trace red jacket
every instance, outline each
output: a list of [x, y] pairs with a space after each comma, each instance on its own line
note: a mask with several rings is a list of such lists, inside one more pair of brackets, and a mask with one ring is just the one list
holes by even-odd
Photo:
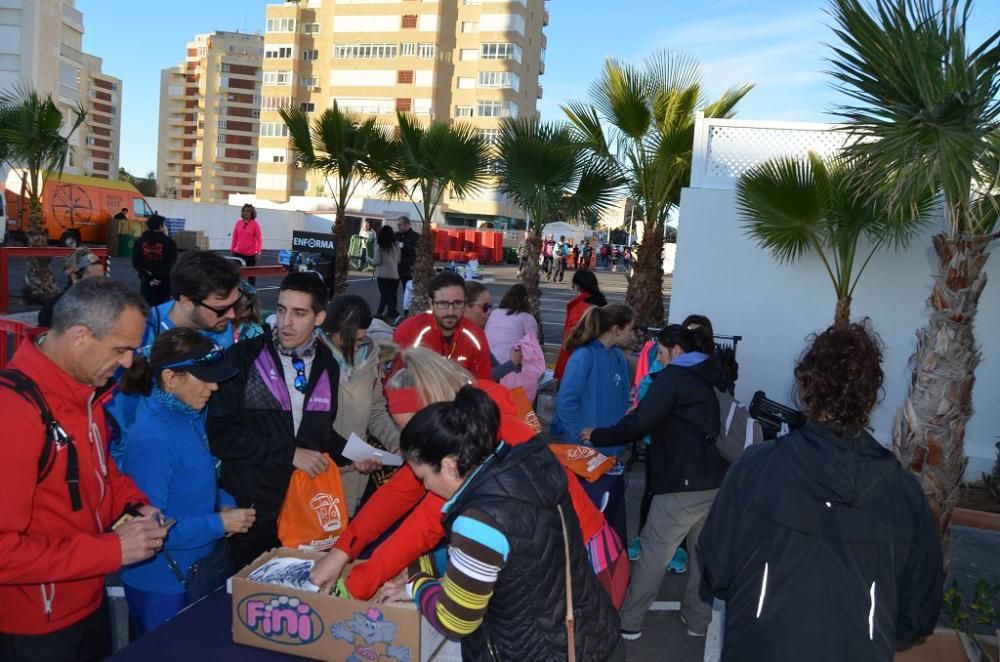
[[567, 303], [567, 312], [560, 351], [554, 371], [554, 378], [561, 379], [571, 353], [565, 350], [565, 343], [587, 310], [594, 305], [586, 301], [591, 295], [588, 293], [584, 292], [579, 294]]
[[43, 355], [34, 342], [37, 334], [20, 346], [8, 367], [20, 370], [37, 384], [55, 418], [74, 439], [79, 460], [80, 490], [84, 508], [73, 512], [65, 479], [67, 452], [58, 451], [51, 470], [43, 482], [37, 484], [37, 468], [45, 436], [36, 408], [12, 390], [0, 387], [0, 420], [4, 420], [4, 450], [0, 470], [0, 633], [41, 634], [57, 631], [73, 624], [93, 613], [101, 603], [105, 574], [121, 569], [121, 547], [117, 534], [104, 532], [130, 503], [146, 504], [148, 500], [129, 478], [120, 473], [101, 434], [106, 428], [103, 405], [111, 391], [98, 395], [93, 388], [78, 382]]
[[252, 219], [248, 221], [241, 219], [236, 222], [232, 232], [231, 252], [241, 255], [253, 256], [262, 252], [262, 238], [260, 226], [256, 220]]
[[393, 341], [402, 348], [424, 347], [454, 361], [469, 371], [477, 379], [492, 380], [491, 356], [488, 341], [483, 331], [476, 325], [462, 318], [452, 337], [452, 342], [447, 343], [436, 323], [432, 313], [428, 312], [410, 317], [401, 324], [394, 333]]
[[[370, 599], [382, 584], [396, 576], [413, 561], [433, 548], [446, 534], [440, 513], [446, 500], [426, 490], [405, 463], [386, 483], [375, 492], [351, 521], [335, 545], [354, 559], [394, 523], [406, 515], [398, 528], [375, 549], [368, 561], [353, 566], [345, 582], [351, 596], [364, 600]], [[506, 387], [492, 383], [477, 382], [476, 386], [484, 389], [501, 408], [500, 438], [512, 445], [523, 443], [538, 435], [533, 429], [516, 416], [516, 408]], [[604, 515], [594, 506], [575, 475], [567, 471], [568, 490], [578, 517], [585, 542], [591, 539], [605, 523]]]

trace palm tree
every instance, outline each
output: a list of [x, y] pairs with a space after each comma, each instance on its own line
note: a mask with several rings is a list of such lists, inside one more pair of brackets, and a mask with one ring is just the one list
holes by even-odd
[[[27, 197], [30, 206], [28, 242], [29, 246], [47, 246], [48, 237], [43, 221], [42, 195], [43, 177], [47, 172], [61, 175], [70, 151], [69, 137], [84, 123], [86, 112], [81, 105], [71, 110], [68, 122], [50, 95], [44, 97], [28, 86], [21, 86], [0, 95], [0, 106], [3, 110], [0, 126], [0, 159], [15, 170], [21, 180], [22, 195]], [[48, 258], [30, 258], [23, 293], [26, 302], [45, 302], [56, 294], [58, 287]]]
[[[858, 160], [839, 157], [826, 161], [811, 152], [806, 159], [781, 157], [759, 164], [742, 176], [737, 186], [737, 204], [748, 235], [753, 238], [779, 262], [794, 263], [810, 253], [819, 258], [832, 282], [837, 298], [834, 320], [835, 325], [845, 327], [849, 324], [852, 297], [862, 275], [877, 251], [882, 247], [895, 248], [905, 246], [917, 230], [928, 221], [934, 196], [928, 193], [911, 208], [888, 211], [888, 204], [866, 185], [866, 171]], [[858, 254], [862, 237], [868, 239], [862, 253]]]
[[305, 168], [321, 171], [328, 189], [332, 192], [336, 211], [334, 227], [335, 245], [334, 293], [339, 294], [346, 290], [348, 265], [348, 238], [345, 218], [347, 205], [361, 182], [378, 180], [380, 173], [386, 172], [391, 162], [391, 140], [388, 128], [371, 117], [362, 119], [339, 109], [335, 101], [333, 106], [324, 111], [310, 123], [308, 114], [298, 109], [280, 109], [279, 113], [288, 128], [290, 140], [297, 158]]
[[636, 311], [638, 323], [661, 325], [664, 318], [662, 252], [665, 226], [669, 213], [679, 205], [681, 190], [689, 184], [696, 113], [700, 108], [706, 117], [728, 118], [733, 116], [736, 105], [754, 86], [749, 84], [732, 87], [713, 103], [704, 103], [700, 69], [696, 58], [682, 53], [658, 50], [638, 66], [611, 59], [606, 60], [602, 76], [590, 86], [590, 103], [571, 102], [562, 108], [595, 154], [611, 160], [628, 182], [629, 194], [635, 202], [644, 222], [643, 236], [634, 264], [635, 275], [630, 279], [626, 300]]
[[965, 469], [964, 431], [972, 412], [971, 396], [980, 355], [975, 343], [974, 322], [986, 278], [984, 270], [998, 217], [997, 182], [1000, 157], [1000, 31], [971, 50], [965, 42], [972, 0], [875, 0], [871, 5], [855, 0], [832, 0], [831, 12], [840, 44], [833, 49], [832, 74], [850, 101], [837, 109], [857, 138], [846, 151], [871, 160], [873, 176], [896, 206], [908, 205], [922, 190], [940, 191], [948, 230], [933, 237], [938, 269], [929, 302], [931, 311], [927, 325], [917, 333], [917, 348], [911, 360], [913, 375], [906, 400], [895, 421], [893, 445], [901, 460], [917, 473], [937, 515], [944, 538]]
[[506, 120], [501, 123], [495, 168], [499, 189], [527, 212], [529, 217], [528, 258], [522, 277], [529, 294], [532, 310], [542, 330], [539, 303], [539, 259], [542, 229], [547, 221], [559, 214], [579, 215], [601, 212], [611, 207], [617, 191], [623, 183], [611, 161], [594, 156], [568, 124], [544, 122], [533, 116]]
[[481, 189], [487, 182], [490, 163], [490, 147], [473, 126], [457, 123], [433, 122], [425, 128], [407, 113], [397, 113], [399, 130], [394, 145], [396, 159], [384, 180], [384, 189], [393, 197], [409, 199], [413, 204], [422, 223], [422, 231], [417, 246], [417, 254], [413, 277], [413, 310], [426, 310], [429, 306], [427, 288], [434, 272], [433, 239], [431, 231], [431, 222], [446, 190], [450, 189], [455, 198], [461, 199]]

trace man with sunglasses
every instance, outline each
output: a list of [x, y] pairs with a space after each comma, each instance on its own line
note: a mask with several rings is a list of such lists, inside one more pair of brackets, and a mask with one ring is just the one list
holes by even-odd
[[401, 347], [426, 347], [464, 367], [478, 379], [492, 380], [491, 354], [485, 334], [477, 325], [464, 318], [467, 304], [464, 279], [455, 272], [444, 271], [434, 276], [429, 285], [429, 294], [431, 301], [431, 311], [408, 317], [397, 329], [393, 338], [395, 343]]
[[339, 365], [328, 348], [316, 340], [316, 330], [325, 320], [326, 287], [322, 279], [313, 272], [296, 272], [288, 275], [280, 284], [275, 327], [271, 333], [236, 344], [229, 352], [229, 359], [239, 371], [236, 377], [222, 384], [208, 406], [207, 432], [212, 453], [221, 460], [220, 485], [235, 497], [240, 508], [255, 507], [258, 516], [251, 531], [230, 538], [234, 565], [241, 569], [265, 551], [280, 545], [277, 535], [277, 520], [294, 468], [315, 476], [327, 469], [326, 453], [341, 467], [351, 464], [341, 454], [346, 441], [332, 429], [337, 410]]

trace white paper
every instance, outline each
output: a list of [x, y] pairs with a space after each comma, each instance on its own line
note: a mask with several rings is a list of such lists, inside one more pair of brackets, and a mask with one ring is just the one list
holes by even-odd
[[286, 557], [277, 557], [271, 559], [249, 574], [248, 580], [255, 582], [285, 586], [294, 589], [318, 592], [320, 588], [310, 581], [309, 576], [315, 562], [311, 560]]
[[380, 450], [363, 441], [354, 432], [349, 437], [342, 454], [347, 458], [355, 462], [364, 460], [373, 459], [379, 460], [383, 465], [390, 466], [401, 466], [403, 461], [402, 457], [396, 454]]

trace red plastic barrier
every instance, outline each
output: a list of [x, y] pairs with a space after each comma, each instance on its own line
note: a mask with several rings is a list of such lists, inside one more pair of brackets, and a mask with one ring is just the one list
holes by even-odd
[[12, 320], [0, 320], [0, 369], [4, 369], [21, 343], [27, 338], [28, 333], [33, 327], [23, 322]]

